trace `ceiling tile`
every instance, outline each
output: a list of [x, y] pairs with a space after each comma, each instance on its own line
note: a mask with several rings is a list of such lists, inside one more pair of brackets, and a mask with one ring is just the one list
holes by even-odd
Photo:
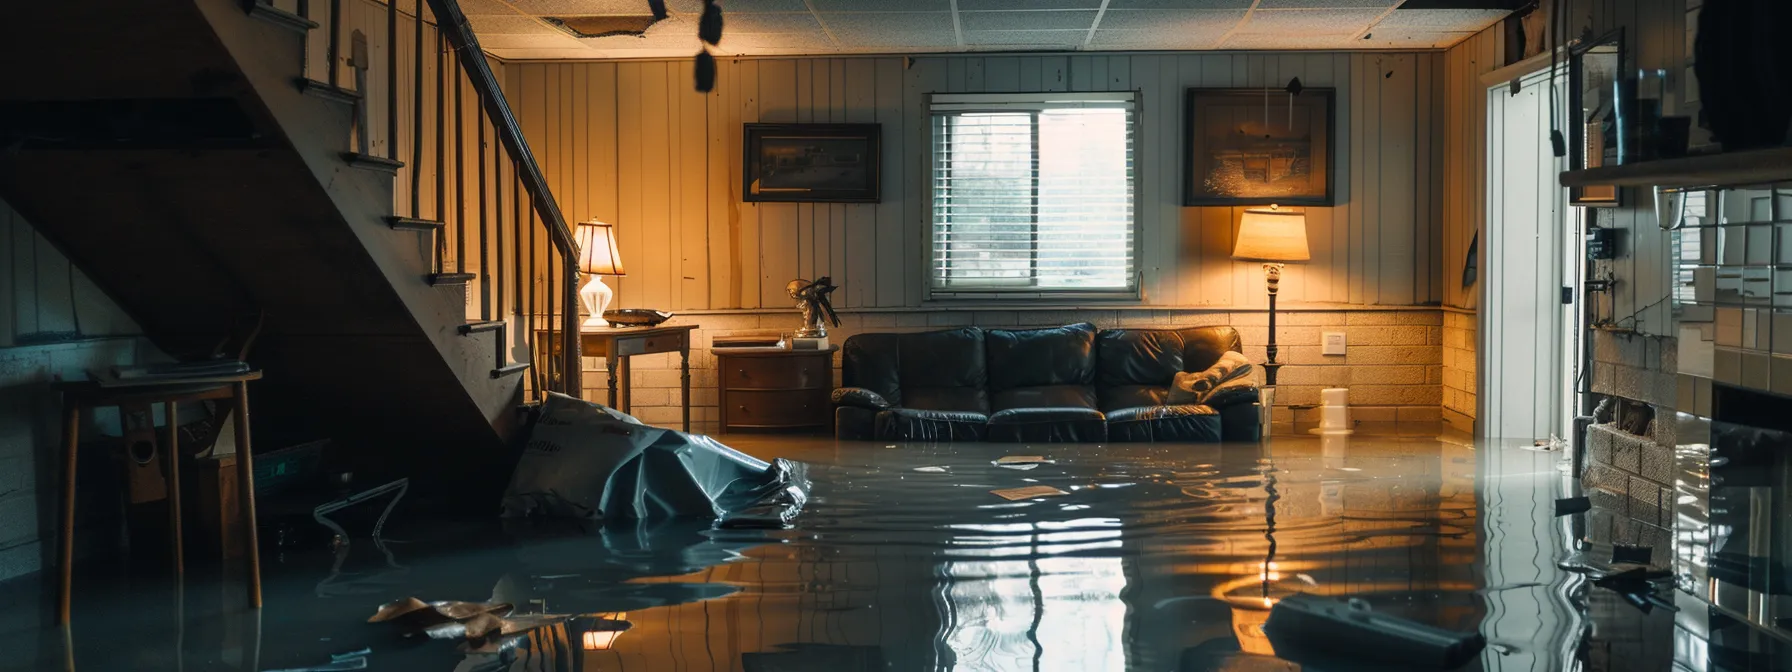
[[[557, 32], [552, 34], [510, 35], [501, 34], [478, 37], [481, 46], [494, 50], [509, 49], [566, 49], [582, 47], [580, 40]], [[624, 39], [640, 39], [638, 38], [620, 38]]]
[[1185, 28], [1172, 26], [1130, 30], [1118, 30], [1098, 29], [1089, 45], [1093, 48], [1104, 49], [1213, 49], [1220, 38], [1225, 35], [1227, 28], [1220, 26]]
[[[577, 60], [592, 59], [605, 57], [606, 53], [599, 51], [583, 48], [575, 49], [490, 49], [489, 51], [500, 58], [508, 60]], [[629, 53], [628, 56], [639, 56], [639, 54]]]
[[1339, 10], [1258, 10], [1251, 13], [1245, 24], [1240, 27], [1240, 33], [1273, 34], [1289, 36], [1360, 33], [1382, 14], [1384, 10], [1362, 9], [1343, 9]]
[[1220, 47], [1224, 49], [1253, 50], [1282, 50], [1297, 51], [1301, 50], [1340, 49], [1351, 46], [1353, 34], [1345, 33], [1324, 35], [1308, 34], [1304, 35], [1283, 33], [1258, 33], [1252, 34], [1238, 33], [1228, 37]]
[[1474, 32], [1423, 31], [1400, 30], [1391, 31], [1378, 28], [1371, 32], [1367, 39], [1357, 40], [1354, 45], [1358, 48], [1379, 49], [1418, 49], [1445, 48], [1475, 34]]
[[1126, 9], [1163, 9], [1186, 10], [1190, 9], [1227, 10], [1239, 10], [1250, 9], [1253, 5], [1253, 0], [1110, 0], [1107, 10]]
[[877, 13], [830, 13], [819, 15], [822, 21], [839, 42], [841, 47], [848, 50], [863, 50], [875, 47], [906, 48], [936, 48], [957, 46], [952, 18], [949, 13], [921, 13], [881, 12]]
[[695, 54], [699, 48], [699, 43], [693, 34], [655, 34], [651, 33], [645, 36], [617, 36], [597, 38], [578, 38], [574, 41], [589, 49], [636, 51], [646, 49], [665, 49], [684, 54]]
[[957, 10], [962, 11], [1030, 10], [1091, 10], [1100, 9], [1102, 0], [957, 0]]
[[[724, 17], [731, 13], [768, 12], [804, 12], [809, 11], [803, 0], [723, 0]], [[644, 5], [646, 0], [638, 0]]]
[[1054, 47], [1081, 46], [1089, 34], [1087, 30], [998, 30], [994, 31], [966, 31], [964, 37], [967, 45], [988, 45], [1038, 47]]
[[1510, 13], [1503, 10], [1396, 10], [1376, 24], [1376, 28], [1417, 28], [1437, 32], [1454, 32], [1477, 31], [1491, 25]]
[[498, 0], [461, 0], [460, 5], [464, 14], [469, 16], [486, 15], [517, 15], [518, 13], [513, 7]]
[[[524, 13], [539, 16], [624, 15], [648, 15], [652, 13], [644, 0], [505, 0]], [[668, 0], [669, 10], [696, 12], [701, 11], [700, 0]]]
[[499, 15], [469, 15], [469, 20], [482, 42], [487, 35], [518, 34], [561, 33], [559, 29], [549, 25], [535, 18], [516, 15], [505, 16]]
[[825, 53], [835, 50], [835, 44], [822, 33], [790, 33], [734, 34], [725, 32], [723, 39], [718, 47], [720, 51], [727, 53]]
[[1330, 9], [1353, 8], [1379, 8], [1384, 9], [1400, 4], [1401, 0], [1260, 0], [1257, 9]]
[[752, 13], [733, 15], [724, 14], [724, 36], [733, 33], [803, 33], [808, 32], [821, 33], [821, 27], [812, 14], [805, 13]]
[[1189, 30], [1204, 30], [1219, 26], [1222, 32], [1229, 30], [1246, 17], [1246, 11], [1231, 11], [1113, 10], [1102, 13], [1099, 30], [1159, 30], [1166, 29]]
[[836, 12], [947, 12], [951, 10], [951, 0], [903, 0], [897, 3], [890, 0], [810, 0], [817, 12], [827, 13]]
[[1097, 12], [1093, 11], [1026, 11], [958, 12], [964, 30], [1034, 30], [1089, 29], [1096, 18]]

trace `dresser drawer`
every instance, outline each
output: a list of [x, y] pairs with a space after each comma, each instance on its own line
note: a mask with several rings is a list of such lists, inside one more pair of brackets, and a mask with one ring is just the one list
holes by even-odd
[[755, 390], [832, 389], [831, 357], [824, 352], [808, 356], [750, 357], [724, 357], [718, 361], [723, 387], [732, 390]]
[[727, 427], [760, 428], [785, 427], [824, 426], [831, 424], [832, 410], [829, 400], [830, 391], [825, 389], [811, 390], [758, 391], [754, 390], [728, 390], [724, 392], [724, 417]]

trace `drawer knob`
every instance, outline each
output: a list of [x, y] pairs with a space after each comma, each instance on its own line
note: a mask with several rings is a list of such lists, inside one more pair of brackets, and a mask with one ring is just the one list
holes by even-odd
[[740, 369], [739, 374], [743, 377], [750, 377], [750, 375], [746, 369]]

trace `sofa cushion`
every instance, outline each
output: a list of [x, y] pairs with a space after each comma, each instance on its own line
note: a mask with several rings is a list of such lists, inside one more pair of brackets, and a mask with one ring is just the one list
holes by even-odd
[[980, 441], [984, 439], [989, 416], [982, 413], [897, 408], [878, 412], [875, 421], [875, 436], [881, 440], [946, 441]]
[[854, 387], [866, 389], [878, 395], [890, 405], [899, 406], [904, 403], [900, 385], [899, 346], [901, 334], [887, 333], [868, 333], [850, 336], [841, 348], [842, 381], [845, 387]]
[[1221, 440], [1222, 419], [1218, 411], [1205, 405], [1159, 405], [1115, 410], [1107, 413], [1109, 440], [1115, 441], [1206, 442], [1217, 442]]
[[881, 397], [891, 406], [926, 409], [985, 413], [989, 410], [983, 331], [974, 327], [941, 331], [898, 334], [859, 334], [848, 338], [842, 349], [842, 381], [845, 387], [864, 388]]
[[998, 411], [988, 417], [987, 440], [997, 442], [1099, 442], [1107, 440], [1106, 417], [1094, 408], [1072, 407], [1023, 407]]
[[1097, 331], [1093, 324], [1081, 323], [1061, 327], [1019, 330], [989, 330], [985, 332], [990, 390], [997, 393], [1014, 388], [1040, 386], [1093, 385], [1096, 366], [1094, 346]]
[[1097, 386], [1100, 408], [1105, 411], [1130, 407], [1162, 404], [1168, 387], [1177, 373], [1204, 370], [1216, 363], [1225, 351], [1243, 352], [1237, 331], [1227, 326], [1153, 330], [1149, 329], [1126, 329], [1104, 330], [1097, 335]]
[[1198, 372], [1182, 372], [1175, 374], [1167, 396], [1167, 404], [1206, 404], [1208, 397], [1223, 384], [1243, 381], [1247, 383], [1254, 367], [1241, 353], [1226, 351], [1217, 363]]
[[997, 412], [1009, 409], [1054, 407], [1081, 408], [1094, 412], [1097, 405], [1095, 391], [1091, 386], [1068, 385], [1025, 387], [997, 391], [991, 397], [991, 408]]

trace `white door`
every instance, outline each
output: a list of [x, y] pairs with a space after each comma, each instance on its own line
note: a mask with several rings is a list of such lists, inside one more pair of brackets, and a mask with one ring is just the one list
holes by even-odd
[[[1505, 85], [1489, 89], [1486, 230], [1482, 235], [1481, 306], [1478, 352], [1480, 379], [1478, 423], [1482, 436], [1527, 441], [1569, 435], [1567, 356], [1573, 351], [1566, 338], [1565, 311], [1561, 301], [1565, 248], [1569, 235], [1563, 224], [1564, 192], [1557, 184], [1560, 161], [1553, 156], [1550, 145], [1549, 84], [1546, 72], [1527, 76], [1516, 95]], [[1566, 83], [1558, 80], [1558, 95]]]

